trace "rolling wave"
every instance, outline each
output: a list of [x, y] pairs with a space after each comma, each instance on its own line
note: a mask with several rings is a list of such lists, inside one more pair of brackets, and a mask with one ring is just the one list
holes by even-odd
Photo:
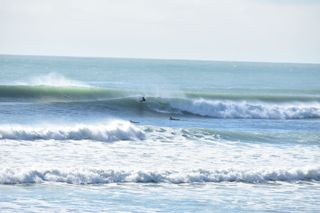
[[262, 102], [234, 101], [222, 101], [220, 100], [214, 101], [202, 99], [196, 99], [198, 100], [186, 101], [176, 101], [169, 104], [173, 109], [177, 109], [181, 112], [210, 117], [215, 118], [230, 118], [253, 119], [301, 119], [316, 118], [320, 118], [320, 103], [301, 103], [297, 102], [281, 104], [275, 104]]
[[203, 169], [188, 171], [140, 171], [131, 170], [127, 171], [123, 170], [84, 169], [0, 169], [0, 184], [28, 184], [33, 183], [56, 182], [75, 184], [97, 184], [120, 183], [169, 183], [173, 184], [194, 183], [203, 183], [214, 182], [212, 183], [227, 182], [262, 183], [275, 182], [279, 181], [284, 182], [309, 181], [320, 181], [320, 168], [298, 169], [285, 169], [263, 170], [236, 170], [232, 169], [220, 170], [201, 170]]
[[93, 87], [61, 87], [43, 86], [13, 85], [0, 85], [0, 101], [16, 101], [22, 100], [58, 102], [66, 103], [65, 108], [70, 103], [73, 107], [77, 105], [80, 107], [89, 106], [92, 108], [101, 106], [105, 108], [108, 107], [117, 110], [132, 112], [149, 112], [159, 114], [191, 115], [217, 118], [254, 119], [305, 119], [320, 118], [320, 101], [317, 96], [295, 96], [289, 95], [285, 96], [273, 95], [263, 96], [251, 95], [230, 94], [212, 95], [207, 99], [203, 99], [202, 94], [192, 95], [186, 93], [184, 97], [178, 96], [174, 96], [169, 98], [165, 97], [145, 96], [148, 101], [141, 103], [139, 100], [142, 96], [140, 92]]
[[281, 144], [285, 143], [306, 144], [319, 144], [320, 138], [319, 132], [290, 131], [280, 132], [249, 132], [218, 130], [202, 128], [177, 128], [161, 127], [146, 125], [135, 125], [127, 121], [115, 120], [114, 121], [99, 123], [77, 124], [62, 124], [64, 125], [54, 124], [46, 125], [45, 127], [25, 125], [0, 125], [0, 140], [18, 140], [25, 141], [48, 140], [64, 141], [65, 140], [86, 140], [106, 142], [112, 142], [124, 140], [142, 140], [149, 139], [154, 141], [181, 140], [182, 138], [194, 141], [197, 143], [203, 142], [216, 143], [242, 142], [253, 143], [272, 143]]
[[65, 102], [72, 101], [95, 100], [118, 97], [121, 97], [122, 92], [114, 90], [107, 89], [95, 87], [68, 86], [60, 86], [34, 85], [33, 86], [27, 85], [0, 85], [0, 100], [4, 101], [8, 100], [9, 101], [28, 101], [47, 101], [52, 102], [56, 101]]
[[106, 108], [122, 112], [129, 112], [139, 114], [147, 112], [159, 115], [194, 116], [228, 119], [311, 119], [320, 118], [320, 102], [290, 102], [281, 104], [277, 104], [264, 102], [234, 101], [214, 100], [216, 101], [201, 99], [162, 98], [158, 97], [148, 97], [146, 102], [143, 103], [139, 102], [139, 98], [135, 97], [126, 97], [122, 98], [118, 98], [101, 101], [70, 103], [74, 108], [74, 105], [79, 105], [79, 107], [89, 107], [92, 109], [105, 110]]
[[[136, 97], [141, 96], [143, 94], [149, 97], [160, 98], [167, 98], [155, 96], [151, 91], [137, 91], [125, 89], [113, 89], [101, 87], [96, 87], [83, 84], [70, 82], [66, 80], [57, 83], [49, 82], [41, 84], [38, 78], [39, 83], [20, 83], [13, 85], [0, 85], [0, 100], [5, 98], [10, 99], [10, 101], [25, 99], [33, 100], [42, 99], [48, 99], [48, 101], [67, 101], [70, 99], [73, 101], [77, 101], [87, 100], [92, 101], [111, 98]], [[220, 100], [223, 101], [258, 101], [274, 103], [301, 102], [320, 102], [319, 91], [271, 91], [258, 92], [246, 91], [219, 91], [208, 93], [209, 92], [173, 91], [170, 92], [171, 97], [176, 98], [182, 98], [180, 97], [191, 99]]]
[[12, 125], [0, 126], [0, 139], [25, 140], [90, 140], [108, 142], [118, 141], [123, 140], [141, 140], [145, 138], [144, 132], [137, 127], [133, 125], [129, 122], [121, 121], [112, 121], [105, 124], [77, 125], [61, 126], [41, 127], [30, 127], [26, 126]]

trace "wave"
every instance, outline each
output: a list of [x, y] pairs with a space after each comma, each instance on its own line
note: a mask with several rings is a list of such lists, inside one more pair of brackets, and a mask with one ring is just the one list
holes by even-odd
[[0, 100], [5, 101], [36, 101], [59, 102], [82, 101], [86, 100], [91, 101], [95, 101], [100, 99], [117, 98], [126, 94], [120, 91], [110, 89], [106, 89], [97, 87], [92, 87], [70, 86], [58, 86], [36, 85], [0, 85]]
[[[170, 91], [170, 97], [161, 97], [154, 94], [150, 91], [145, 91], [122, 89], [114, 89], [102, 87], [96, 87], [85, 84], [81, 82], [65, 79], [63, 76], [59, 77], [54, 77], [55, 81], [51, 75], [39, 77], [31, 81], [31, 83], [23, 83], [19, 82], [13, 85], [0, 85], [0, 99], [10, 99], [10, 101], [15, 99], [22, 100], [20, 99], [39, 100], [48, 99], [48, 101], [67, 101], [71, 99], [73, 101], [81, 101], [85, 100], [89, 101], [104, 100], [111, 98], [137, 97], [146, 96], [153, 98], [161, 99], [165, 100], [170, 98], [175, 99], [183, 99], [196, 100], [200, 99], [212, 101], [233, 101], [237, 102], [242, 101], [256, 102], [259, 101], [269, 103], [305, 102], [320, 102], [320, 96], [318, 95], [320, 91], [304, 91], [305, 94], [294, 91], [286, 91], [287, 94], [278, 93], [277, 91], [267, 91], [256, 93], [251, 91], [243, 92], [233, 92], [220, 91], [208, 93], [204, 92], [176, 91]], [[294, 94], [296, 92], [299, 94]]]
[[121, 170], [83, 169], [47, 169], [43, 170], [39, 169], [0, 169], [0, 184], [24, 184], [50, 182], [57, 182], [73, 184], [97, 184], [120, 183], [169, 183], [173, 184], [194, 183], [203, 183], [214, 182], [212, 183], [227, 182], [262, 183], [275, 182], [316, 181], [320, 181], [320, 168], [313, 168], [309, 169], [255, 170], [236, 170], [232, 169], [220, 170], [201, 170], [203, 169], [188, 171], [138, 171], [131, 170], [129, 171]]
[[173, 95], [169, 98], [165, 97], [145, 96], [147, 101], [143, 103], [139, 103], [139, 99], [143, 96], [141, 92], [136, 91], [120, 90], [95, 87], [64, 87], [17, 85], [0, 85], [0, 100], [5, 101], [7, 100], [11, 102], [15, 100], [47, 101], [50, 102], [67, 103], [62, 107], [66, 107], [71, 104], [74, 110], [77, 106], [81, 107], [88, 106], [93, 109], [101, 107], [104, 109], [111, 108], [115, 110], [138, 113], [145, 112], [149, 112], [157, 114], [166, 114], [187, 115], [202, 116], [214, 118], [256, 119], [303, 119], [320, 118], [320, 101], [317, 96], [285, 96], [271, 95], [265, 96], [249, 95], [228, 95], [224, 94], [211, 96], [207, 99], [202, 98], [202, 94], [192, 95], [188, 94], [177, 96]]
[[124, 140], [143, 140], [145, 136], [144, 132], [137, 127], [133, 125], [129, 122], [123, 121], [113, 121], [103, 124], [96, 124], [86, 125], [82, 124], [65, 126], [67, 125], [41, 127], [33, 127], [14, 125], [4, 125], [0, 126], [0, 139], [25, 140], [90, 140], [106, 142], [110, 142]]
[[187, 101], [177, 101], [170, 103], [171, 107], [185, 113], [188, 113], [202, 116], [206, 116], [216, 118], [237, 118], [264, 119], [299, 119], [316, 118], [320, 118], [320, 103], [315, 102], [313, 103], [305, 103], [297, 102], [281, 104], [275, 104], [262, 102], [234, 101], [220, 101], [222, 100], [213, 101], [202, 99]]
[[194, 99], [169, 98], [147, 97], [147, 101], [144, 103], [140, 103], [138, 97], [126, 97], [123, 98], [100, 101], [72, 103], [71, 105], [78, 104], [82, 107], [90, 107], [91, 109], [102, 110], [106, 110], [106, 108], [121, 112], [130, 112], [138, 114], [145, 113], [152, 113], [158, 115], [193, 116], [228, 119], [311, 119], [320, 118], [320, 102], [292, 102], [281, 104], [277, 104], [262, 102], [234, 101], [230, 101], [218, 100], [214, 101], [202, 99], [192, 100]]
[[198, 92], [186, 91], [185, 94], [187, 97], [196, 99], [201, 98], [209, 100], [221, 100], [242, 101], [244, 100], [249, 101], [260, 101], [274, 103], [283, 103], [295, 101], [304, 102], [309, 102], [320, 101], [320, 90], [279, 90], [281, 89], [273, 90], [258, 90], [258, 91], [250, 89], [235, 89], [230, 91], [228, 90], [217, 90], [214, 92]]
[[113, 142], [123, 140], [141, 140], [150, 139], [155, 141], [180, 140], [183, 138], [194, 141], [200, 142], [219, 143], [240, 142], [257, 143], [277, 143], [314, 144], [319, 144], [320, 138], [319, 132], [290, 131], [280, 132], [247, 132], [223, 130], [218, 130], [199, 128], [181, 128], [159, 127], [146, 125], [146, 126], [141, 125], [137, 126], [127, 121], [116, 120], [109, 122], [92, 124], [67, 124], [69, 125], [50, 124], [45, 127], [21, 125], [0, 125], [0, 139], [31, 141], [40, 140], [55, 140], [59, 141], [68, 140], [87, 140], [107, 142]]

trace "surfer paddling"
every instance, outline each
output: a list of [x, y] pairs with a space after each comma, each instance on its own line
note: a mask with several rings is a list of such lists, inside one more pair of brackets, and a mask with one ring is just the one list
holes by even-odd
[[130, 123], [136, 124], [140, 123], [140, 122], [132, 120], [129, 120]]
[[172, 117], [171, 115], [169, 118], [169, 120], [173, 120], [177, 121], [180, 120], [180, 119]]

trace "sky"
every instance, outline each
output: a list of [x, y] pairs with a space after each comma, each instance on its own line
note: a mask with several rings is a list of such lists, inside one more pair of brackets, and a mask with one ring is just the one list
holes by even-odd
[[188, 59], [238, 61], [291, 62], [308, 63], [320, 63], [320, 0], [196, 0], [0, 0], [0, 54], [47, 55], [102, 57], [151, 58], [176, 59]]

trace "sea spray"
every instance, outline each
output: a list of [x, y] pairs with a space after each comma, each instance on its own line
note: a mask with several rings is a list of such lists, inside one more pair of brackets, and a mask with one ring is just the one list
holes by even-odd
[[24, 82], [17, 82], [18, 85], [38, 86], [42, 86], [59, 87], [90, 87], [90, 85], [86, 83], [79, 81], [70, 79], [65, 77], [65, 76], [58, 73], [51, 72], [51, 73], [46, 74], [32, 77]]

